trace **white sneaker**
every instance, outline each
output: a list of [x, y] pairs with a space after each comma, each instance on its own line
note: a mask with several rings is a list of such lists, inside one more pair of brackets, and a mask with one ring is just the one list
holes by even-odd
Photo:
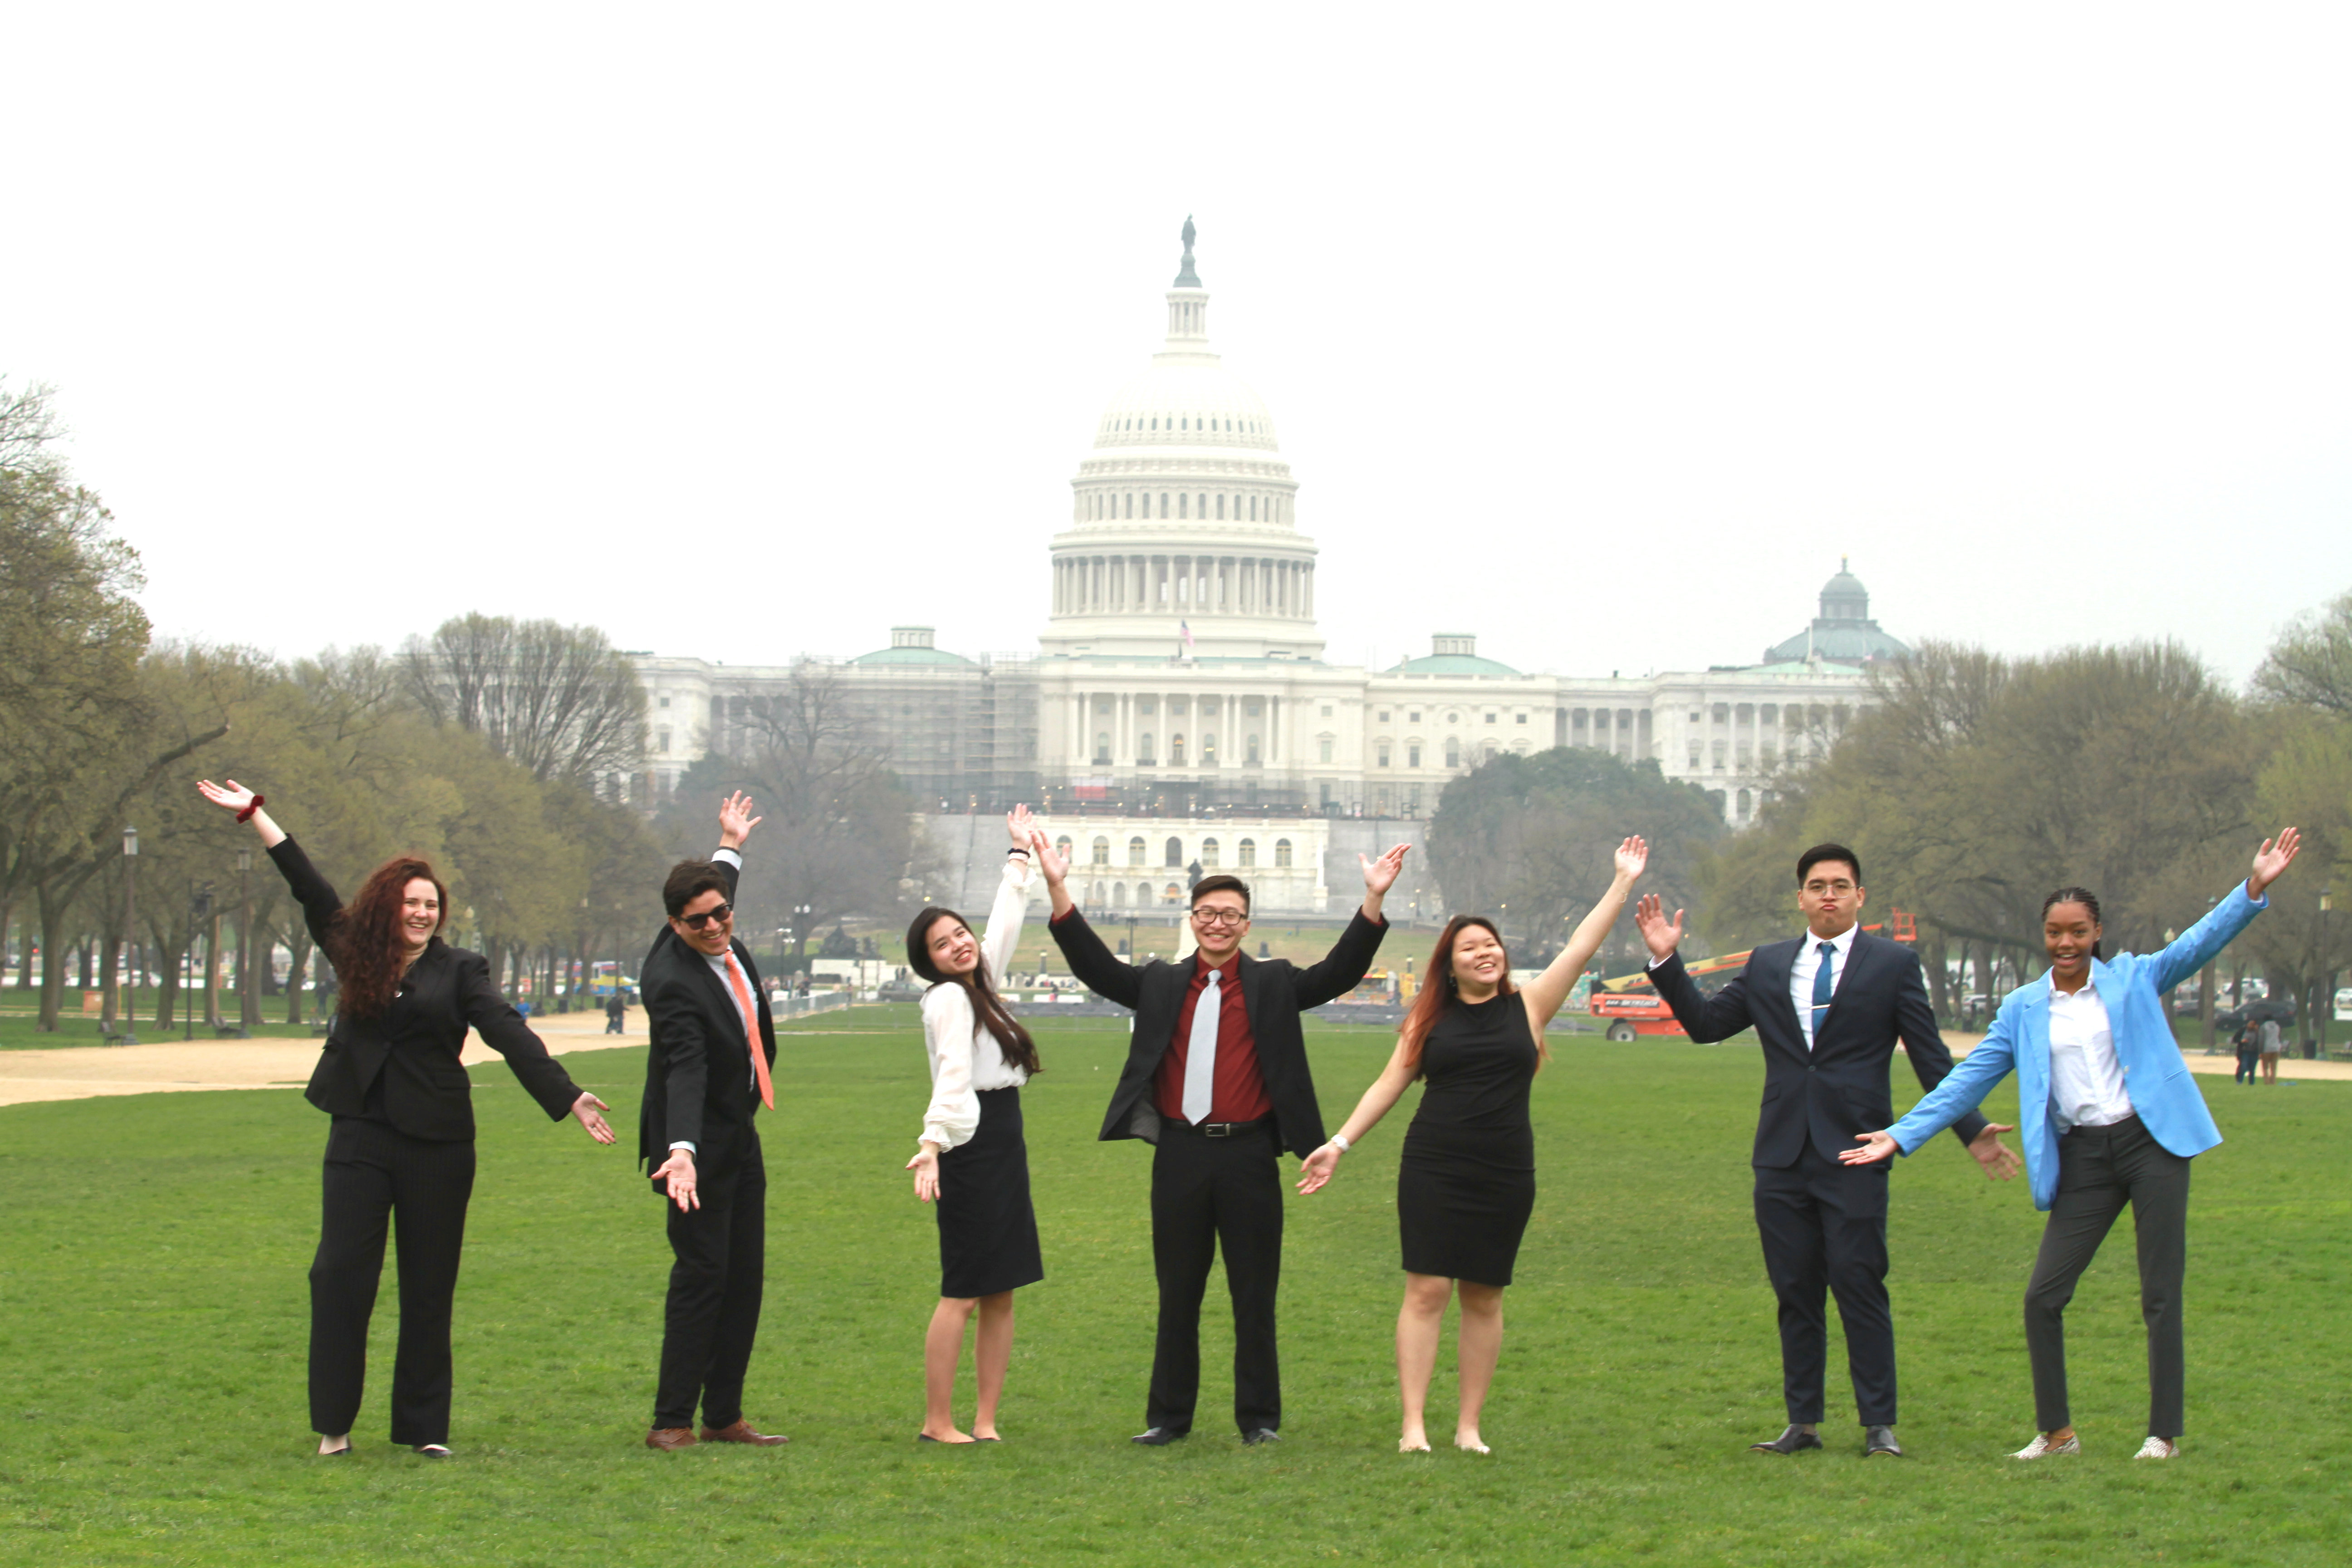
[[2179, 1456], [2178, 1444], [2168, 1439], [2150, 1435], [2134, 1456], [2135, 1459], [2168, 1459]]
[[2071, 1435], [2062, 1442], [2053, 1444], [2047, 1434], [2037, 1434], [2036, 1437], [2024, 1448], [2015, 1453], [2012, 1458], [2021, 1460], [2032, 1460], [2050, 1457], [2066, 1455], [2080, 1455], [2081, 1447], [2078, 1436]]

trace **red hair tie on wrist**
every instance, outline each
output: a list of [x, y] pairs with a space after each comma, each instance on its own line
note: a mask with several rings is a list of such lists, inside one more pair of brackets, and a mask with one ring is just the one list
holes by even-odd
[[266, 795], [256, 794], [247, 806], [236, 813], [235, 820], [241, 825], [247, 823], [266, 803]]

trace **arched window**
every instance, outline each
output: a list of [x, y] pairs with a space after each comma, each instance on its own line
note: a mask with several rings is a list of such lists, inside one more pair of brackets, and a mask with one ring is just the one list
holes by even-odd
[[1168, 867], [1174, 868], [1181, 867], [1183, 863], [1181, 842], [1179, 837], [1171, 836], [1165, 840], [1163, 864]]
[[1458, 768], [1461, 761], [1461, 749], [1458, 738], [1448, 737], [1444, 746], [1445, 764], [1448, 768]]
[[1097, 836], [1092, 842], [1092, 863], [1097, 866], [1107, 866], [1110, 864], [1110, 843], [1107, 837]]
[[1215, 837], [1206, 837], [1202, 841], [1200, 862], [1204, 868], [1216, 868], [1219, 864], [1220, 844]]
[[1737, 793], [1736, 800], [1737, 820], [1743, 824], [1750, 818], [1752, 802], [1751, 791], [1743, 788]]
[[1237, 865], [1242, 868], [1254, 868], [1256, 864], [1256, 847], [1254, 839], [1245, 837], [1239, 841], [1237, 847]]
[[1189, 496], [1180, 493], [1178, 497], [1178, 518], [1186, 518], [1189, 514]]
[[1494, 741], [1488, 740], [1482, 743], [1480, 752], [1481, 761], [1491, 761], [1496, 756], [1497, 749], [1496, 744]]
[[1156, 765], [1156, 758], [1154, 749], [1155, 741], [1153, 733], [1149, 731], [1139, 733], [1138, 761], [1140, 765]]
[[1225, 497], [1221, 493], [1216, 497], [1215, 505], [1215, 515], [1218, 520], [1223, 520], [1225, 513]]
[[1163, 889], [1162, 898], [1164, 903], [1172, 906], [1181, 904], [1183, 890], [1180, 885], [1170, 881]]
[[1109, 732], [1097, 732], [1096, 740], [1096, 751], [1095, 761], [1097, 764], [1108, 764], [1111, 762], [1110, 739]]
[[1157, 416], [1153, 416], [1150, 421], [1150, 429], [1156, 431], [1159, 427], [1159, 420]]
[[1422, 746], [1418, 742], [1409, 742], [1407, 749], [1407, 767], [1418, 769], [1422, 764]]
[[1125, 517], [1131, 520], [1135, 515], [1133, 493], [1129, 492], [1125, 496]]
[[1203, 518], [1208, 517], [1208, 498], [1206, 494], [1202, 494], [1197, 499], [1197, 515]]
[[1181, 732], [1171, 732], [1169, 762], [1171, 766], [1183, 766], [1185, 762], [1185, 739]]
[[1113, 908], [1125, 908], [1128, 903], [1128, 889], [1126, 883], [1113, 883], [1111, 890], [1111, 903]]
[[1257, 498], [1254, 495], [1249, 498], [1248, 504], [1248, 517], [1250, 521], [1256, 521], [1258, 513], [1257, 509]]
[[1145, 865], [1147, 847], [1146, 840], [1139, 836], [1130, 838], [1128, 847], [1129, 853], [1128, 864], [1131, 867], [1141, 867]]
[[1254, 764], [1260, 763], [1260, 743], [1258, 735], [1254, 733], [1247, 736], [1246, 742], [1246, 763]]
[[1169, 517], [1169, 510], [1170, 498], [1166, 492], [1162, 492], [1160, 497], [1159, 515], [1163, 520]]
[[1057, 837], [1055, 844], [1055, 853], [1067, 864], [1074, 860], [1073, 841], [1065, 834]]
[[1278, 868], [1289, 868], [1292, 864], [1292, 843], [1286, 838], [1278, 838], [1275, 845], [1275, 867]]

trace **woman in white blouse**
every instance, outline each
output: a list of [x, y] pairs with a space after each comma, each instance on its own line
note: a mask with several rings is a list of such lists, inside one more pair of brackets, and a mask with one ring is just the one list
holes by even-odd
[[[1013, 1291], [1044, 1277], [1029, 1182], [1018, 1089], [1039, 1067], [1034, 1040], [1001, 1001], [999, 988], [1018, 942], [1031, 877], [1032, 817], [1024, 805], [1006, 818], [1013, 843], [983, 941], [951, 910], [928, 907], [916, 917], [906, 938], [909, 966], [931, 984], [921, 1006], [933, 1090], [910, 1169], [918, 1199], [936, 1203], [941, 1260], [941, 1293], [926, 1337], [926, 1416], [917, 1440], [955, 1444], [998, 1440], [996, 1415], [1014, 1336]], [[978, 1399], [972, 1433], [958, 1430], [950, 1415], [953, 1385], [968, 1323], [974, 1318]]]

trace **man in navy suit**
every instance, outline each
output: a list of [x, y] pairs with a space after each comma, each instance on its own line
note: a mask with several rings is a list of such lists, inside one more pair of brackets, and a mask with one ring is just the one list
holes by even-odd
[[[1798, 862], [1799, 903], [1809, 934], [1755, 949], [1741, 974], [1711, 998], [1700, 992], [1675, 954], [1683, 931], [1683, 910], [1669, 922], [1655, 894], [1639, 900], [1635, 919], [1653, 958], [1651, 978], [1692, 1040], [1710, 1043], [1754, 1027], [1762, 1047], [1767, 1074], [1753, 1154], [1755, 1207], [1768, 1272], [1778, 1300], [1788, 1425], [1780, 1436], [1750, 1446], [1781, 1455], [1821, 1447], [1827, 1346], [1826, 1293], [1837, 1296], [1866, 1455], [1897, 1455], [1895, 1336], [1885, 1288], [1887, 1182], [1852, 1177], [1889, 1167], [1846, 1165], [1838, 1157], [1892, 1114], [1888, 1068], [1898, 1036], [1924, 1089], [1932, 1090], [1953, 1068], [1940, 1038], [1917, 957], [1909, 948], [1857, 929], [1864, 895], [1858, 856], [1843, 846], [1823, 843], [1806, 851]], [[2011, 1130], [1970, 1112], [1952, 1127], [1991, 1178], [2008, 1180], [2019, 1170], [2018, 1156], [1998, 1139]]]

